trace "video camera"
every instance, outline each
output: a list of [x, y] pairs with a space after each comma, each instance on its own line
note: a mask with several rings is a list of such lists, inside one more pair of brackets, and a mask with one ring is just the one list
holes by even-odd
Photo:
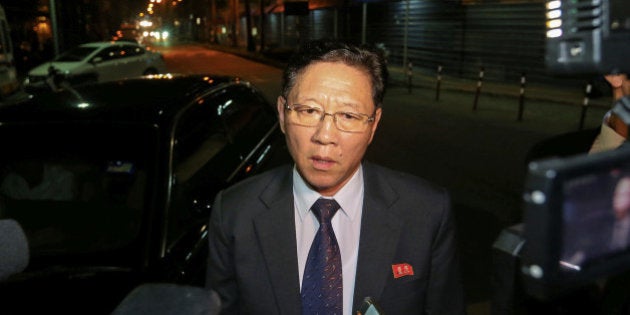
[[[524, 198], [526, 202], [525, 225], [525, 234], [526, 244], [522, 258], [522, 270], [526, 277], [524, 282], [526, 291], [536, 297], [546, 299], [576, 287], [629, 269], [630, 263], [630, 145], [624, 145], [618, 149], [595, 154], [543, 160], [530, 163]], [[621, 206], [629, 206], [626, 211]]]
[[[627, 196], [618, 195], [621, 186], [630, 183], [630, 144], [627, 142], [618, 149], [589, 155], [585, 154], [570, 157], [541, 160], [530, 163], [524, 195], [525, 205], [524, 232], [526, 243], [522, 255], [521, 271], [524, 275], [525, 292], [535, 297], [547, 299], [574, 288], [630, 269], [630, 211], [621, 210], [622, 203], [627, 202], [630, 208], [630, 199], [630, 189]], [[630, 73], [630, 27], [630, 7], [625, 0], [552, 0], [547, 2], [546, 64], [551, 73], [558, 75], [600, 75], [616, 73]], [[630, 126], [630, 100], [626, 97], [616, 103], [612, 111]]]
[[559, 75], [630, 73], [630, 63], [627, 58], [630, 51], [630, 8], [626, 0], [548, 0], [546, 4], [546, 66], [551, 73]]

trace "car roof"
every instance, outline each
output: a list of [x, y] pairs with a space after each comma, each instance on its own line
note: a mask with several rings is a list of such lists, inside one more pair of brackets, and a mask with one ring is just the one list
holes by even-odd
[[108, 41], [105, 41], [101, 42], [92, 42], [81, 44], [80, 43], [79, 47], [103, 47], [115, 45], [128, 44], [135, 45], [139, 46], [139, 44], [134, 42], [124, 42]]
[[213, 91], [217, 91], [230, 85], [241, 85], [250, 87], [249, 82], [229, 76], [191, 75], [173, 75], [167, 74], [78, 86], [74, 89], [57, 92], [47, 91], [34, 94], [27, 100], [15, 103], [0, 105], [0, 125], [13, 122], [28, 123], [59, 122], [80, 122], [84, 121], [110, 123], [141, 123], [159, 125], [169, 123], [180, 110], [197, 99]]

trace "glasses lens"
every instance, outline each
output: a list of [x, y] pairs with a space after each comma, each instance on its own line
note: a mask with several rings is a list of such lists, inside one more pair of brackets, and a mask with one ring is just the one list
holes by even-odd
[[295, 105], [291, 108], [295, 115], [293, 115], [295, 123], [307, 126], [316, 126], [320, 122], [323, 112], [322, 110], [314, 107], [299, 105]]
[[356, 132], [359, 131], [363, 131], [366, 125], [365, 122], [368, 118], [357, 113], [347, 112], [336, 112], [335, 115], [335, 119], [337, 123], [337, 126], [340, 130]]
[[320, 108], [296, 104], [288, 107], [294, 114], [289, 116], [292, 122], [301, 125], [311, 127], [319, 125], [322, 120], [324, 115], [329, 115], [333, 116], [336, 126], [339, 130], [351, 132], [361, 132], [365, 130], [368, 124], [366, 122], [370, 119], [366, 116], [358, 113], [348, 112], [338, 112], [331, 114], [326, 113]]

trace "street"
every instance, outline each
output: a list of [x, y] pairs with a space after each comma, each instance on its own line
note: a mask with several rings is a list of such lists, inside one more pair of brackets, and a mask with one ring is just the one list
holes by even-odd
[[[382, 120], [366, 158], [372, 162], [420, 176], [445, 187], [452, 193], [465, 287], [469, 306], [481, 313], [489, 313], [489, 301], [491, 297], [492, 244], [502, 229], [519, 222], [522, 217], [521, 191], [526, 177], [526, 154], [532, 145], [550, 136], [577, 130], [580, 107], [541, 101], [527, 102], [523, 121], [516, 121], [518, 104], [515, 98], [481, 94], [478, 110], [472, 111], [473, 94], [465, 91], [442, 91], [440, 100], [436, 102], [434, 89], [417, 88], [410, 94], [405, 86], [392, 85], [386, 94]], [[281, 69], [228, 54], [209, 50], [202, 46], [186, 45], [169, 47], [158, 47], [164, 54], [169, 71], [173, 73], [212, 73], [238, 75], [260, 88], [273, 105], [280, 89]], [[591, 108], [587, 114], [585, 126], [589, 128], [599, 126], [605, 108]]]

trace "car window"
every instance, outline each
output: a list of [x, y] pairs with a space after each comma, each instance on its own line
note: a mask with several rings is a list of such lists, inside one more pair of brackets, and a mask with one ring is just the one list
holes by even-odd
[[224, 147], [227, 143], [226, 135], [224, 130], [219, 121], [215, 111], [207, 100], [202, 99], [181, 115], [174, 133], [175, 137], [175, 145], [173, 154], [175, 174], [177, 174], [180, 181], [185, 181], [196, 171], [195, 167], [199, 167], [199, 165], [189, 167], [192, 161], [200, 161], [204, 164], [215, 155], [217, 151]]
[[7, 125], [0, 126], [0, 139], [5, 149], [0, 160], [0, 198], [4, 207], [0, 212], [0, 218], [14, 218], [25, 228], [31, 249], [35, 255], [53, 253], [85, 253], [120, 248], [133, 241], [139, 230], [149, 191], [148, 187], [152, 181], [153, 158], [155, 150], [154, 131], [148, 127], [89, 125], [44, 125], [19, 126]]
[[272, 111], [261, 98], [250, 89], [244, 86], [231, 86], [201, 100], [187, 111], [178, 122], [175, 132], [174, 163], [174, 171], [172, 191], [172, 199], [169, 212], [169, 224], [167, 241], [169, 247], [183, 236], [187, 226], [198, 220], [206, 223], [209, 208], [216, 193], [232, 183], [233, 175], [238, 172], [249, 153], [261, 140], [267, 132], [274, 125], [275, 119]]
[[145, 53], [145, 51], [142, 47], [138, 46], [130, 45], [123, 45], [123, 53], [125, 57], [137, 56], [141, 55]]
[[[222, 175], [216, 171], [222, 157], [229, 144], [225, 130], [220, 121], [211, 97], [198, 100], [198, 101], [181, 114], [174, 131], [173, 166], [171, 202], [169, 209], [169, 220], [167, 238], [168, 243], [177, 240], [190, 224], [194, 223], [199, 218], [196, 214], [192, 202], [200, 196], [210, 196], [212, 191], [199, 192], [203, 189], [209, 189], [223, 185]], [[228, 164], [222, 166], [227, 168]]]
[[81, 61], [88, 57], [91, 54], [98, 48], [95, 47], [76, 47], [62, 54], [54, 60], [64, 62], [74, 62]]
[[97, 56], [102, 58], [103, 61], [107, 61], [117, 59], [123, 56], [122, 52], [123, 52], [120, 46], [111, 46], [113, 47], [108, 47], [102, 50]]
[[225, 95], [230, 95], [223, 103], [221, 116], [224, 121], [229, 131], [230, 139], [238, 145], [241, 154], [244, 159], [259, 142], [263, 135], [267, 133], [274, 124], [274, 113], [264, 100], [257, 94], [249, 88], [245, 86], [235, 86]]

